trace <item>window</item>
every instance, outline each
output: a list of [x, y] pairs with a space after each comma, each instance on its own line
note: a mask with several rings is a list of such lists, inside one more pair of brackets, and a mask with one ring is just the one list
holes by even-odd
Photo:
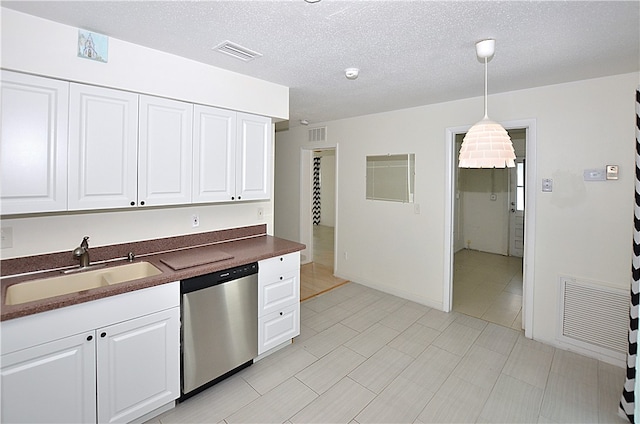
[[370, 156], [366, 157], [367, 164], [366, 179], [366, 198], [372, 200], [380, 200], [413, 203], [414, 199], [415, 167], [415, 154], [388, 154], [390, 155]]

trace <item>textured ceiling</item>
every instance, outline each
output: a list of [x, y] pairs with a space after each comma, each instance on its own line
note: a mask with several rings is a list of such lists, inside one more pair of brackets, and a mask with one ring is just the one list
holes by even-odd
[[[489, 66], [489, 94], [636, 71], [640, 69], [640, 1], [372, 1], [348, 1], [326, 0], [311, 4], [301, 0], [285, 1], [69, 1], [2, 1], [3, 6], [66, 24], [100, 33], [290, 87], [290, 126], [297, 126], [302, 118], [312, 123], [483, 95], [484, 69], [475, 56], [475, 42], [487, 38], [496, 38], [496, 54]], [[227, 39], [264, 55], [250, 62], [243, 62], [211, 49]], [[360, 77], [352, 82], [343, 76], [346, 67], [360, 67]]]

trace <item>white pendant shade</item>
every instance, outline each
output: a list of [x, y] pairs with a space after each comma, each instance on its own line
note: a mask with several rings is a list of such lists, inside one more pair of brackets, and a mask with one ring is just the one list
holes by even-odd
[[484, 59], [485, 69], [484, 118], [471, 127], [463, 139], [459, 155], [458, 167], [463, 168], [496, 168], [515, 167], [515, 152], [510, 138], [506, 130], [498, 123], [489, 119], [487, 113], [487, 66], [488, 58], [493, 56], [495, 45], [495, 40], [482, 40], [476, 44], [476, 52], [479, 57]]
[[472, 126], [465, 136], [459, 154], [459, 167], [464, 168], [496, 168], [515, 167], [515, 152], [510, 138], [506, 130], [499, 124], [486, 117]]

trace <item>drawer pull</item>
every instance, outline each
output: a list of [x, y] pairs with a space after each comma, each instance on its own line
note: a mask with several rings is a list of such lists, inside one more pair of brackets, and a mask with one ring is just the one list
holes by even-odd
[[86, 340], [89, 341], [90, 341], [94, 338], [92, 337], [94, 336], [91, 335], [87, 336]]
[[102, 332], [100, 336], [103, 338], [106, 336], [106, 332]]
[[283, 312], [280, 312], [280, 316], [284, 315], [283, 314]]
[[280, 280], [283, 280], [283, 276], [280, 276]]

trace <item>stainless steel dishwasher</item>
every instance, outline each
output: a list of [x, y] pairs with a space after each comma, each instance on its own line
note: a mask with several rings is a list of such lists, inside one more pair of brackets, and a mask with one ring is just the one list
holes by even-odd
[[253, 360], [258, 354], [258, 263], [245, 265], [188, 279], [181, 281], [181, 297], [182, 319], [181, 341], [182, 393], [180, 400], [184, 400], [241, 369], [252, 364]]

